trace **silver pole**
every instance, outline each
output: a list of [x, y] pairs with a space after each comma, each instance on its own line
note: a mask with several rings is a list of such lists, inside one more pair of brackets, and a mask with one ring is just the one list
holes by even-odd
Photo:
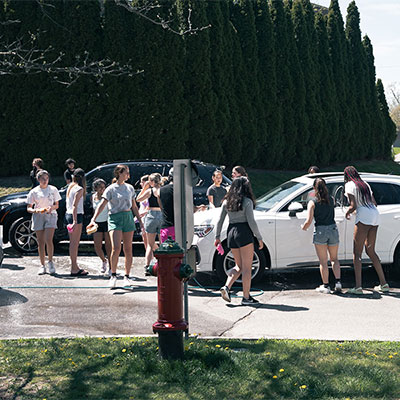
[[[186, 204], [185, 181], [185, 168], [186, 168], [185, 164], [180, 164], [181, 171], [180, 175], [181, 181], [181, 218], [182, 240], [183, 248], [184, 252], [183, 263], [186, 264], [187, 260], [187, 241], [186, 218]], [[184, 316], [187, 323], [189, 324], [188, 301], [188, 284], [186, 280], [184, 283]], [[185, 332], [185, 339], [188, 339], [189, 335], [189, 328], [187, 328]]]

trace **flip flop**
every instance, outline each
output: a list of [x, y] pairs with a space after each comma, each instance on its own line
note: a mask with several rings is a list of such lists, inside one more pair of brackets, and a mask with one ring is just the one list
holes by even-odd
[[79, 269], [77, 273], [71, 273], [70, 276], [85, 276], [89, 274], [90, 273], [82, 269]]

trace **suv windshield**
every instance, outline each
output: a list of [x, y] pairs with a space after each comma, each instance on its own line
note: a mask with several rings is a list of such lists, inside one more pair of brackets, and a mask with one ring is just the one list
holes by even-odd
[[305, 186], [306, 184], [292, 181], [289, 181], [271, 190], [261, 197], [257, 199], [256, 204], [256, 210], [263, 211], [268, 211], [283, 199], [296, 191], [300, 188]]

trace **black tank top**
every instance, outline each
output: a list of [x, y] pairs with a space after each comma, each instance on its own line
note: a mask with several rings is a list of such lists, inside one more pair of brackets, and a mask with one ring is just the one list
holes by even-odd
[[332, 197], [330, 195], [329, 200], [329, 204], [323, 203], [318, 203], [316, 199], [315, 198], [313, 199], [315, 206], [314, 212], [315, 226], [324, 226], [331, 225], [335, 224], [334, 215], [334, 201]]
[[153, 187], [151, 190], [151, 195], [148, 200], [150, 209], [151, 208], [160, 208], [157, 198], [153, 193]]

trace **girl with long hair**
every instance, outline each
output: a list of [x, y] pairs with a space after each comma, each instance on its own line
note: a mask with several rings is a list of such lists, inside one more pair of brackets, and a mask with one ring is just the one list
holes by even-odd
[[235, 260], [236, 265], [228, 272], [228, 276], [225, 285], [220, 290], [223, 299], [228, 302], [231, 302], [230, 290], [235, 281], [242, 275], [243, 294], [242, 305], [251, 305], [259, 302], [250, 296], [252, 262], [254, 253], [254, 236], [257, 237], [259, 249], [263, 248], [263, 241], [254, 218], [254, 214], [255, 200], [249, 180], [245, 177], [239, 177], [234, 179], [227, 194], [225, 199], [222, 204], [220, 217], [216, 227], [215, 246], [219, 246], [221, 243], [220, 236], [223, 223], [227, 214], [229, 219], [229, 224], [227, 232], [227, 245], [231, 250]]
[[244, 167], [242, 166], [235, 166], [234, 168], [233, 166], [231, 177], [232, 175], [232, 179], [234, 179], [240, 177], [248, 177], [248, 175]]
[[345, 214], [346, 219], [350, 219], [352, 213], [356, 212], [356, 218], [354, 231], [353, 252], [353, 258], [355, 274], [355, 287], [349, 290], [348, 293], [353, 294], [363, 294], [362, 285], [362, 264], [361, 259], [364, 246], [367, 254], [371, 260], [379, 278], [380, 284], [373, 289], [380, 292], [389, 292], [390, 288], [386, 281], [382, 266], [378, 256], [375, 251], [375, 247], [377, 232], [380, 220], [376, 202], [369, 184], [362, 179], [354, 166], [347, 166], [344, 171], [345, 193], [348, 198], [350, 205]]
[[136, 195], [133, 186], [127, 182], [130, 177], [129, 168], [125, 165], [120, 164], [115, 167], [113, 183], [105, 190], [102, 196], [102, 200], [95, 212], [88, 227], [89, 229], [95, 226], [95, 222], [97, 218], [106, 206], [108, 206], [108, 230], [110, 235], [112, 247], [110, 261], [112, 275], [109, 282], [109, 288], [115, 288], [117, 283], [117, 269], [118, 261], [121, 250], [121, 242], [123, 242], [125, 261], [125, 274], [123, 284], [125, 286], [133, 286], [133, 282], [129, 277], [132, 265], [133, 256], [132, 253], [132, 242], [135, 225], [133, 213], [137, 218], [143, 230], [143, 226], [135, 199]]
[[[108, 216], [108, 211], [105, 207], [95, 221], [97, 225], [97, 230], [93, 234], [93, 238], [95, 251], [97, 255], [98, 255], [102, 262], [100, 270], [101, 273], [106, 273], [109, 262], [107, 261], [110, 259], [111, 253], [111, 244], [110, 237], [108, 233], [108, 226], [107, 222]], [[94, 181], [92, 185], [93, 188], [92, 203], [93, 208], [95, 211], [101, 202], [103, 194], [106, 188], [106, 182], [102, 179], [99, 178]], [[104, 240], [106, 252], [108, 260], [105, 255], [102, 247], [103, 243], [103, 239]]]
[[163, 221], [160, 199], [161, 175], [158, 173], [154, 173], [149, 176], [148, 180], [144, 185], [136, 200], [140, 202], [148, 200], [148, 212], [147, 212], [144, 224], [144, 229], [146, 233], [147, 239], [146, 252], [145, 256], [146, 262], [145, 271], [145, 275], [148, 275], [148, 268], [153, 258], [153, 251], [155, 248], [156, 235], [160, 233], [160, 229]]
[[77, 168], [72, 175], [72, 181], [68, 187], [66, 197], [66, 208], [65, 221], [67, 225], [70, 240], [69, 249], [69, 253], [71, 261], [71, 276], [84, 276], [88, 275], [88, 272], [78, 267], [77, 261], [78, 251], [82, 230], [84, 210], [83, 205], [86, 192], [86, 181], [84, 169]]
[[309, 201], [307, 206], [308, 216], [301, 228], [306, 231], [314, 219], [315, 225], [313, 241], [320, 264], [320, 271], [322, 280], [322, 284], [315, 291], [326, 294], [330, 293], [329, 280], [328, 257], [331, 260], [332, 268], [335, 278], [335, 292], [341, 292], [342, 288], [340, 280], [340, 264], [338, 258], [339, 236], [337, 227], [334, 218], [334, 199], [329, 195], [325, 180], [321, 178], [316, 178], [313, 185], [314, 189], [315, 197]]
[[57, 227], [57, 211], [61, 197], [56, 187], [49, 185], [50, 174], [45, 170], [41, 169], [36, 176], [39, 186], [37, 186], [30, 191], [27, 198], [27, 211], [32, 214], [32, 230], [35, 231], [38, 242], [38, 249], [41, 266], [38, 271], [39, 276], [46, 273], [45, 258], [47, 249], [49, 273], [53, 275], [56, 272], [53, 261], [54, 246], [53, 241], [54, 232]]

